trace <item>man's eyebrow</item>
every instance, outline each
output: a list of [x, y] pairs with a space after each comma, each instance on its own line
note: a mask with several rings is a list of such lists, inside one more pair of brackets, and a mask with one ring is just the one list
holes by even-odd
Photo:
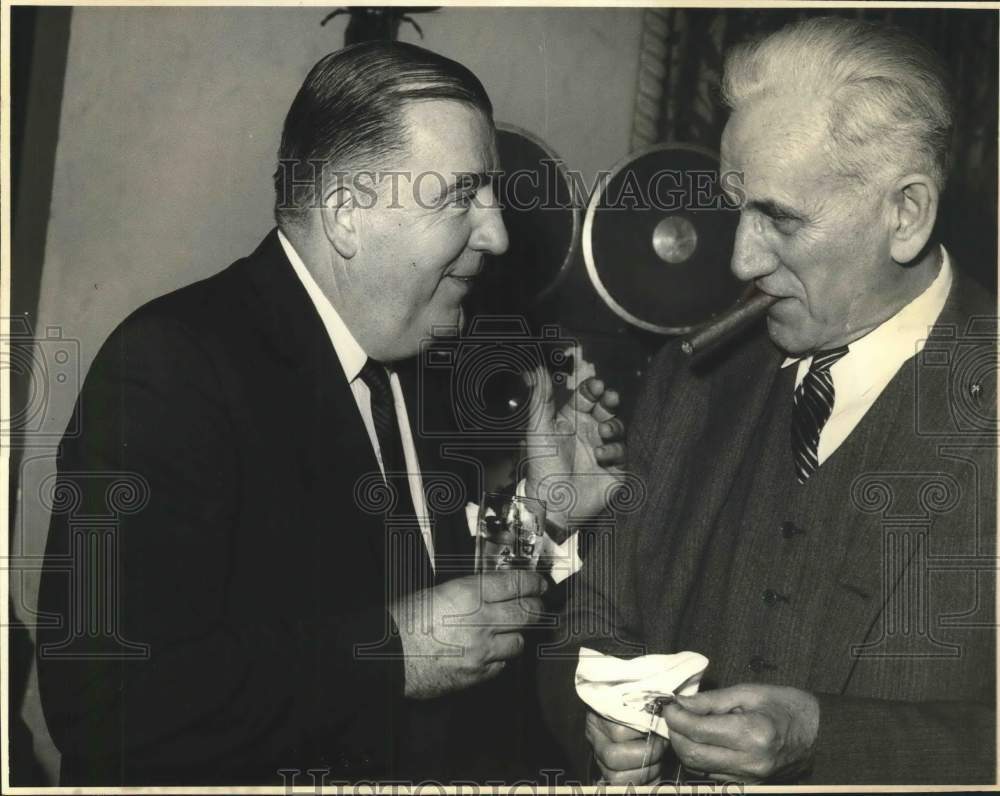
[[454, 180], [448, 184], [445, 195], [446, 197], [450, 197], [465, 191], [475, 191], [484, 185], [491, 183], [496, 175], [496, 172], [481, 172], [477, 173], [469, 172], [453, 173]]
[[768, 199], [763, 199], [759, 200], [751, 200], [746, 203], [746, 207], [759, 211], [773, 218], [788, 218], [798, 220], [805, 220], [805, 216], [800, 212], [792, 208], [777, 201]]

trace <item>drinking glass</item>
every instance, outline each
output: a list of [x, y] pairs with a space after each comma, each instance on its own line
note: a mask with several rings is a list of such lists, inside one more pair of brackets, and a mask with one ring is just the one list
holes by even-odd
[[485, 492], [479, 506], [475, 564], [477, 572], [484, 572], [511, 569], [535, 570], [541, 551], [545, 525], [545, 504], [540, 500], [508, 494]]

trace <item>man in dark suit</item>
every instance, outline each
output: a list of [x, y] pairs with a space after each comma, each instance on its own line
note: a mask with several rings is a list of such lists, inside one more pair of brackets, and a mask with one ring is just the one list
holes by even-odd
[[674, 344], [664, 348], [651, 369], [630, 428], [628, 467], [647, 484], [647, 500], [618, 527], [613, 556], [590, 554], [567, 627], [608, 627], [606, 634], [565, 639], [625, 656], [695, 650], [711, 660], [698, 695], [678, 698], [662, 710], [671, 738], [653, 742], [586, 709], [572, 692], [572, 661], [552, 664], [543, 680], [551, 722], [583, 768], [589, 757], [606, 781], [643, 783], [676, 775], [720, 781], [824, 783], [986, 783], [995, 781], [996, 308], [992, 298], [958, 271], [932, 235], [947, 164], [951, 109], [942, 67], [925, 47], [898, 31], [857, 21], [813, 18], [728, 54], [723, 91], [732, 112], [722, 139], [722, 170], [740, 174], [740, 217], [732, 263], [735, 274], [775, 298], [763, 328], [694, 368]]
[[[62, 756], [63, 785], [311, 784], [315, 781], [468, 777], [465, 756], [506, 747], [478, 735], [483, 716], [467, 706], [496, 705], [480, 690], [523, 650], [522, 628], [538, 620], [546, 581], [534, 571], [469, 575], [472, 541], [465, 515], [467, 484], [420, 437], [415, 406], [439, 399], [417, 391], [406, 364], [438, 327], [461, 327], [462, 302], [488, 254], [502, 253], [508, 239], [489, 180], [496, 159], [491, 105], [480, 83], [465, 67], [417, 47], [380, 41], [328, 55], [312, 69], [286, 116], [275, 182], [277, 226], [253, 253], [218, 274], [141, 307], [114, 331], [92, 365], [75, 411], [80, 434], [62, 442], [40, 608], [56, 621], [40, 629], [39, 670], [45, 718]], [[548, 389], [536, 390], [528, 448], [545, 447], [527, 463], [519, 490], [536, 498], [553, 472], [578, 475], [580, 512], [597, 511], [623, 454], [614, 393], [589, 380], [557, 415]]]

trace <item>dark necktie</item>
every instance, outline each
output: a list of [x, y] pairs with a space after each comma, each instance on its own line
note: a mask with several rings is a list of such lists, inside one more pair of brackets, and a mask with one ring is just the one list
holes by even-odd
[[372, 414], [381, 455], [385, 481], [397, 498], [394, 510], [387, 516], [386, 563], [394, 591], [400, 596], [433, 584], [433, 573], [414, 508], [389, 375], [385, 367], [369, 358], [360, 372], [360, 376], [369, 389]]
[[391, 479], [391, 473], [399, 473], [405, 470], [405, 462], [388, 371], [385, 367], [369, 358], [360, 371], [360, 376], [369, 389], [372, 414], [383, 466], [387, 481]]
[[818, 467], [818, 445], [821, 431], [831, 415], [834, 404], [835, 392], [830, 370], [833, 365], [848, 353], [848, 346], [817, 352], [814, 356], [809, 370], [795, 391], [791, 435], [793, 459], [798, 483], [805, 483]]

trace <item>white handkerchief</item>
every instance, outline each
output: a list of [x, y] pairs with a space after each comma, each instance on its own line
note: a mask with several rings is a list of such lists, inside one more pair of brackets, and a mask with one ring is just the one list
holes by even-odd
[[[674, 654], [656, 654], [627, 659], [606, 655], [582, 646], [575, 677], [578, 696], [599, 715], [644, 733], [649, 731], [651, 714], [642, 709], [655, 696], [680, 694], [691, 695], [698, 691], [702, 675], [709, 663], [706, 657], [698, 653], [687, 651]], [[670, 737], [665, 721], [657, 715], [651, 729], [666, 739]]]

